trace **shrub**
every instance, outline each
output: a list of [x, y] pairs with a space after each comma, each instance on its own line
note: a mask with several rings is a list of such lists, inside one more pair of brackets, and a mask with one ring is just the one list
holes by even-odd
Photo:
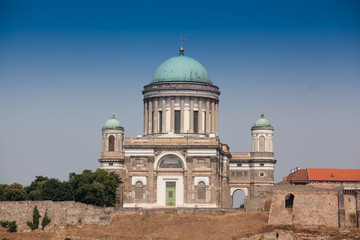
[[33, 222], [27, 222], [27, 225], [33, 230], [38, 228], [39, 224], [39, 220], [41, 216], [37, 208], [37, 206], [34, 207], [33, 216]]
[[0, 225], [5, 228], [7, 228], [9, 223], [9, 221], [0, 221]]
[[17, 226], [16, 221], [11, 221], [13, 222], [9, 222], [8, 227], [9, 225], [9, 232], [17, 232]]
[[47, 212], [45, 212], [44, 218], [43, 218], [41, 223], [42, 229], [43, 230], [47, 224], [48, 225], [51, 221], [51, 219], [47, 216]]

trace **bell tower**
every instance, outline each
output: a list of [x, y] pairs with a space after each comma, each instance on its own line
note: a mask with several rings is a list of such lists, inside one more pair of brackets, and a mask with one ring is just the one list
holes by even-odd
[[113, 111], [112, 118], [108, 119], [102, 129], [102, 147], [101, 156], [99, 160], [102, 169], [112, 170], [116, 171], [116, 170], [120, 169], [123, 164], [124, 156], [123, 148], [124, 130], [122, 126], [120, 121], [115, 118], [115, 115]]
[[271, 125], [270, 121], [267, 120], [264, 116], [264, 114], [261, 114], [261, 117], [256, 121], [254, 125], [251, 129], [252, 139], [252, 152], [273, 152], [273, 137], [274, 129]]

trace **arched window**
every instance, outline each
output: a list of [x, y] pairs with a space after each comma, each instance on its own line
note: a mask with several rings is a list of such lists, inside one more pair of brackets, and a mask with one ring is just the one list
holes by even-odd
[[143, 193], [144, 187], [142, 182], [141, 181], [137, 181], [135, 184], [135, 199], [138, 200], [142, 200], [143, 198]]
[[175, 155], [166, 155], [160, 160], [159, 164], [159, 168], [183, 168], [182, 162], [180, 158]]
[[288, 194], [285, 198], [285, 207], [288, 208], [293, 208], [294, 196], [293, 194]]
[[206, 184], [202, 181], [198, 183], [198, 199], [201, 200], [205, 200], [206, 198]]
[[259, 151], [261, 152], [265, 152], [265, 137], [264, 136], [260, 136], [259, 139]]
[[112, 135], [108, 137], [110, 138], [108, 139], [109, 141], [108, 151], [114, 151], [115, 139], [116, 138]]

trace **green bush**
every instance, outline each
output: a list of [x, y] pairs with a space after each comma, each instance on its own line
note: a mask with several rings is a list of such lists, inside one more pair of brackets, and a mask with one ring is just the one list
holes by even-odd
[[39, 226], [39, 220], [41, 216], [37, 208], [37, 206], [34, 207], [33, 216], [33, 222], [27, 222], [27, 225], [33, 230], [38, 228]]
[[9, 231], [12, 232], [17, 232], [17, 226], [16, 221], [11, 221], [13, 222], [9, 222], [8, 227], [9, 225]]
[[7, 228], [9, 223], [9, 221], [0, 221], [0, 225], [3, 227]]
[[48, 225], [51, 221], [51, 219], [47, 216], [47, 212], [45, 212], [44, 218], [43, 218], [41, 223], [42, 227], [42, 231], [44, 229], [46, 225]]

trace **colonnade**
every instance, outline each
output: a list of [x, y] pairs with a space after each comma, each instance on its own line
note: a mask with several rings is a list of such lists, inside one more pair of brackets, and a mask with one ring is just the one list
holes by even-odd
[[184, 134], [188, 133], [193, 134], [214, 134], [218, 137], [218, 119], [219, 101], [213, 98], [199, 97], [191, 97], [187, 96], [183, 97], [167, 97], [149, 97], [144, 99], [144, 110], [143, 123], [144, 135], [171, 133], [177, 133]]

